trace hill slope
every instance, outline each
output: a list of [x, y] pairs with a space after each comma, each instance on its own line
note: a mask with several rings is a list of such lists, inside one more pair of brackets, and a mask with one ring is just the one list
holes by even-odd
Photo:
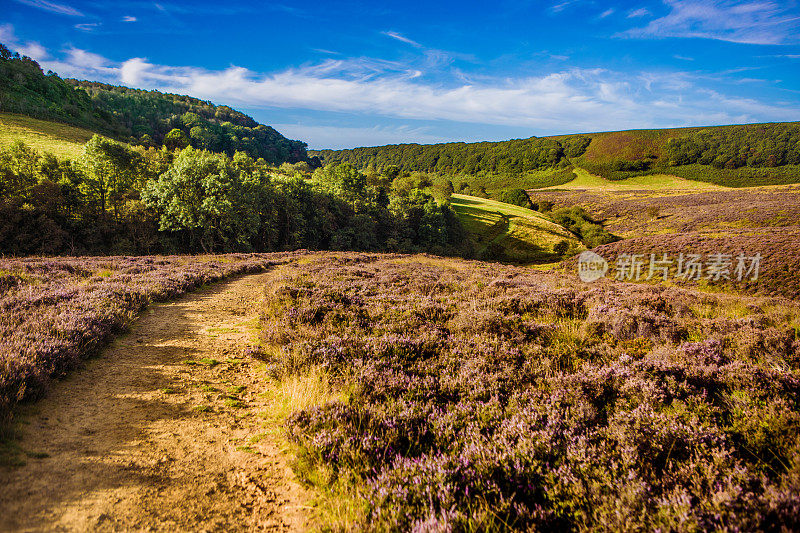
[[8, 113], [0, 113], [0, 149], [9, 147], [16, 141], [20, 141], [42, 152], [48, 152], [62, 158], [76, 159], [83, 151], [83, 145], [92, 137], [93, 132], [86, 129], [55, 122], [32, 118], [24, 115]]
[[172, 147], [192, 146], [232, 155], [236, 151], [243, 151], [255, 158], [263, 158], [270, 164], [307, 161], [306, 143], [288, 139], [272, 128], [257, 122], [252, 118], [227, 106], [217, 106], [209, 102], [185, 96], [113, 86], [94, 82], [62, 79], [52, 72], [45, 74], [35, 60], [12, 53], [0, 43], [0, 112], [21, 114], [39, 119], [59, 122], [87, 129], [121, 141], [148, 146], [166, 145]]
[[338, 161], [348, 162], [360, 168], [384, 168], [395, 165], [402, 171], [434, 172], [485, 179], [486, 174], [506, 176], [505, 186], [531, 187], [516, 181], [522, 174], [550, 169], [554, 172], [572, 165], [583, 168], [608, 180], [619, 180], [650, 174], [665, 174], [732, 187], [794, 183], [800, 180], [800, 122], [673, 129], [623, 131], [524, 139], [489, 143], [449, 143], [430, 145], [393, 145], [345, 150], [326, 150], [309, 152], [326, 163]]
[[458, 194], [451, 196], [451, 204], [465, 228], [476, 242], [478, 256], [514, 261], [529, 262], [555, 261], [561, 258], [561, 254], [554, 252], [554, 247], [564, 240], [574, 252], [584, 248], [578, 239], [568, 231], [536, 211], [493, 200]]

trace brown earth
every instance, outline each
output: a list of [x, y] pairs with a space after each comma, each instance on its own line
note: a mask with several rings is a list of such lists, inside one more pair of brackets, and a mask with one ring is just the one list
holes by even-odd
[[287, 466], [287, 456], [280, 447], [278, 422], [272, 416], [261, 363], [246, 356], [246, 348], [253, 340], [262, 289], [269, 273], [228, 280], [169, 303], [151, 306], [132, 326], [130, 331], [79, 370], [54, 385], [45, 398], [18, 411], [19, 447], [28, 455], [25, 466], [0, 469], [0, 531], [262, 531], [290, 531], [308, 527], [308, 508], [301, 504], [308, 499]]

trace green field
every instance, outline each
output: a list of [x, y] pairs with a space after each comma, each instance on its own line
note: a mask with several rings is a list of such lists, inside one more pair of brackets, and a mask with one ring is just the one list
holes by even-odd
[[666, 174], [656, 174], [633, 177], [622, 180], [608, 180], [595, 175], [584, 169], [574, 168], [575, 178], [571, 181], [564, 184], [543, 188], [543, 190], [552, 189], [606, 191], [630, 191], [643, 190], [684, 192], [685, 191], [699, 191], [724, 190], [728, 188], [710, 183], [686, 179]]
[[88, 130], [55, 122], [41, 120], [17, 114], [5, 113], [0, 113], [0, 148], [4, 148], [19, 140], [40, 151], [46, 151], [63, 158], [77, 158], [82, 154], [84, 145], [94, 134]]
[[554, 260], [553, 246], [562, 241], [568, 241], [572, 252], [583, 249], [582, 245], [576, 237], [562, 227], [535, 211], [493, 200], [458, 194], [454, 194], [451, 198], [452, 207], [459, 216], [465, 228], [473, 237], [478, 246], [478, 255], [484, 254], [490, 246], [502, 250], [504, 259], [523, 262], [544, 262]]

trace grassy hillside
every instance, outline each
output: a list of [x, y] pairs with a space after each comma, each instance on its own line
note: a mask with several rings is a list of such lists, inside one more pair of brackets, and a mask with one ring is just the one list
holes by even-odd
[[23, 115], [8, 113], [0, 113], [0, 148], [6, 148], [16, 141], [22, 141], [26, 144], [42, 152], [49, 152], [59, 157], [74, 159], [80, 156], [83, 150], [83, 146], [94, 134], [89, 130], [60, 123], [37, 119]]
[[454, 185], [461, 187], [466, 183], [473, 190], [477, 191], [482, 187], [490, 194], [494, 195], [501, 191], [515, 188], [530, 189], [550, 187], [554, 187], [571, 182], [575, 177], [574, 168], [571, 166], [561, 169], [532, 170], [518, 175], [498, 174], [483, 174], [455, 181]]
[[533, 261], [538, 262], [558, 260], [561, 254], [554, 253], [554, 248], [558, 243], [566, 241], [573, 252], [583, 248], [579, 240], [569, 232], [540, 213], [524, 208], [493, 200], [458, 194], [454, 194], [451, 198], [452, 207], [459, 216], [465, 228], [476, 242], [478, 255], [513, 261], [528, 262]]
[[575, 168], [574, 172], [575, 178], [566, 183], [543, 188], [544, 189], [589, 190], [622, 191], [647, 190], [659, 191], [712, 190], [726, 189], [724, 187], [710, 183], [701, 182], [664, 174], [654, 174], [632, 177], [622, 180], [609, 180], [593, 174], [583, 168]]

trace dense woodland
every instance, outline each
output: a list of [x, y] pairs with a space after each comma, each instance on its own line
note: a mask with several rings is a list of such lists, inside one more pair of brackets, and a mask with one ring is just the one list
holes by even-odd
[[189, 146], [232, 155], [237, 151], [242, 151], [255, 158], [262, 158], [269, 164], [292, 163], [307, 160], [305, 142], [288, 140], [273, 128], [258, 123], [252, 118], [227, 106], [216, 106], [209, 102], [186, 96], [134, 89], [95, 82], [80, 81], [68, 79], [67, 83], [89, 94], [96, 109], [113, 117], [115, 121], [123, 127], [132, 144], [157, 147], [164, 145], [171, 149]]
[[271, 127], [257, 123], [254, 119], [227, 106], [216, 106], [209, 102], [185, 96], [113, 86], [101, 83], [62, 79], [52, 72], [45, 74], [34, 60], [9, 51], [0, 43], [0, 111], [19, 113], [37, 118], [57, 121], [86, 128], [127, 143], [147, 147], [183, 148], [189, 146], [232, 155], [239, 150], [256, 159], [261, 158], [267, 163], [277, 165], [286, 162], [308, 161], [305, 142], [288, 140]]
[[240, 151], [231, 156], [205, 150], [132, 147], [95, 135], [86, 145], [82, 159], [76, 161], [56, 158], [18, 143], [0, 153], [0, 254], [134, 254], [288, 250], [297, 248], [347, 250], [425, 251], [444, 254], [468, 253], [468, 241], [456, 216], [445, 201], [441, 203], [418, 187], [392, 187], [390, 178], [380, 175], [366, 176], [344, 163], [312, 171], [306, 162], [273, 167]]
[[766, 124], [745, 125], [703, 129], [681, 137], [670, 139], [666, 146], [666, 155], [667, 163], [672, 166], [692, 164], [710, 165], [718, 169], [732, 169], [744, 167], [777, 167], [787, 165], [800, 165], [800, 123], [774, 123]]

